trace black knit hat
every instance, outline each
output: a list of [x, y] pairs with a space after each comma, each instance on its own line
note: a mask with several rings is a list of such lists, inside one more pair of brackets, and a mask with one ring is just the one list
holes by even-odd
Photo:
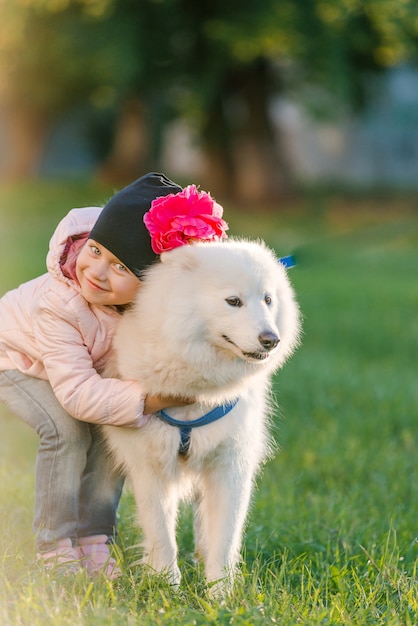
[[148, 173], [114, 195], [104, 207], [89, 236], [107, 249], [134, 273], [138, 275], [157, 258], [151, 247], [151, 237], [143, 221], [144, 214], [150, 209], [151, 203], [155, 198], [181, 192], [182, 188], [161, 173]]

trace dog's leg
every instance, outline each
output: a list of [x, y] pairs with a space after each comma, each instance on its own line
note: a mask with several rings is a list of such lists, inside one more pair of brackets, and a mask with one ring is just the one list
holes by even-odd
[[156, 573], [166, 574], [171, 585], [178, 587], [181, 576], [177, 561], [176, 525], [178, 508], [178, 495], [176, 485], [164, 483], [153, 476], [152, 472], [147, 472], [146, 480], [134, 481], [134, 493], [137, 509], [138, 521], [144, 536], [143, 545], [143, 554], [141, 562]]
[[205, 562], [206, 558], [206, 550], [205, 533], [203, 525], [202, 514], [203, 509], [202, 504], [202, 495], [199, 491], [195, 493], [194, 500], [194, 553], [193, 557], [195, 562]]
[[253, 476], [253, 471], [243, 458], [234, 458], [234, 452], [230, 451], [228, 461], [223, 460], [219, 465], [213, 466], [205, 472], [202, 478], [202, 493], [199, 503], [198, 514], [198, 522], [195, 527], [199, 534], [196, 538], [196, 545], [203, 554], [205, 565], [205, 572], [208, 582], [220, 581], [214, 588], [214, 593], [226, 591], [232, 583], [241, 548], [242, 535], [250, 500]]

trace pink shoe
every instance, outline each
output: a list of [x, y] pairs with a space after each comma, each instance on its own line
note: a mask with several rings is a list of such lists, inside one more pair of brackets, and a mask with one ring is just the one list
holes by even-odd
[[67, 538], [56, 540], [56, 548], [47, 552], [37, 553], [37, 560], [42, 563], [47, 570], [51, 570], [55, 569], [60, 573], [67, 575], [68, 574], [77, 574], [80, 570], [80, 558], [78, 549], [72, 547], [71, 539]]
[[97, 535], [93, 536], [79, 538], [79, 555], [83, 559], [81, 563], [85, 567], [89, 574], [96, 575], [102, 573], [110, 579], [116, 579], [121, 575], [121, 571], [117, 564], [116, 560], [111, 556], [109, 546], [107, 543], [108, 539], [107, 535]]

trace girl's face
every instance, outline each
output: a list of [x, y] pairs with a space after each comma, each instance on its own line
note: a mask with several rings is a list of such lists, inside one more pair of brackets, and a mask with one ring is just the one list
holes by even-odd
[[124, 305], [133, 301], [140, 284], [139, 279], [116, 257], [108, 250], [100, 244], [89, 238], [79, 254], [76, 263], [76, 276], [81, 288], [81, 292], [84, 298], [91, 304], [103, 306], [118, 305]]

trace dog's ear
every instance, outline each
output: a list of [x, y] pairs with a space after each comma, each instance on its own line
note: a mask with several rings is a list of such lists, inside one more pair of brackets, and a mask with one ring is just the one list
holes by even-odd
[[188, 245], [184, 245], [166, 252], [162, 253], [160, 256], [160, 260], [162, 263], [176, 265], [182, 268], [187, 270], [191, 270], [195, 269], [198, 265], [198, 260], [194, 248], [192, 244]]

